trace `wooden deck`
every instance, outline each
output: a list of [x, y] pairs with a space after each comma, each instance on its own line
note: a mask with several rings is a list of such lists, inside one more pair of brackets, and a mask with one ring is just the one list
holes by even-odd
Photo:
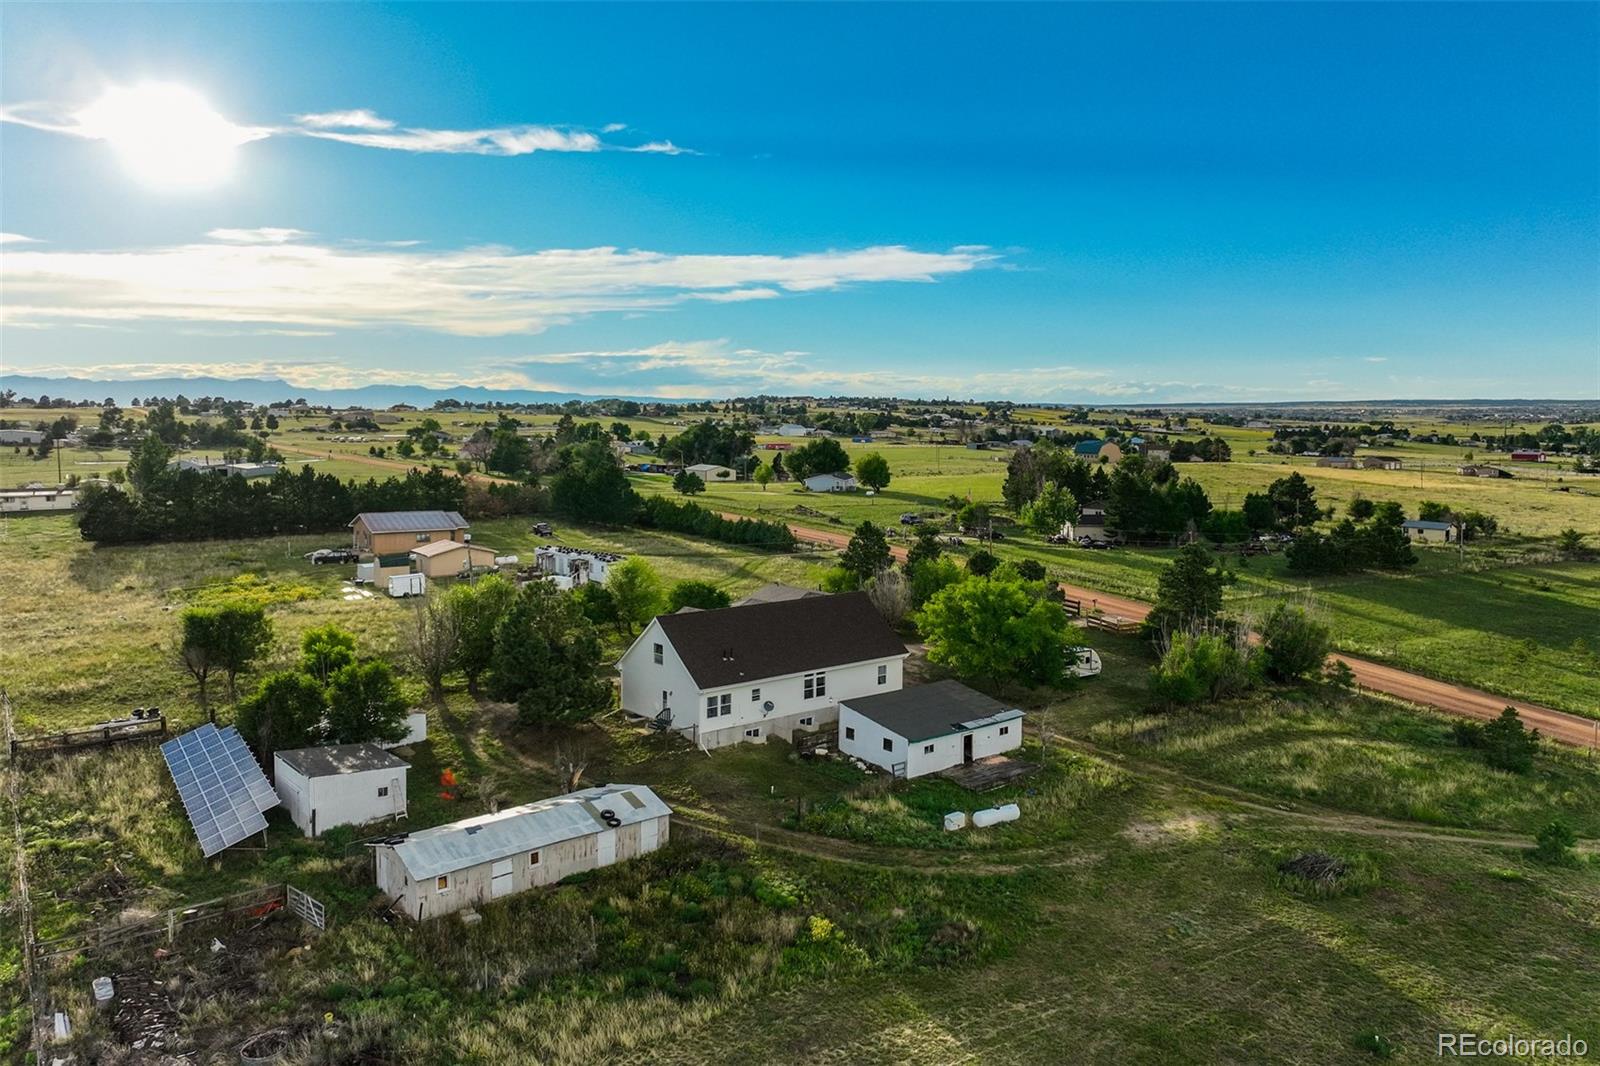
[[991, 791], [1032, 775], [1041, 768], [1037, 765], [1003, 755], [995, 755], [941, 771], [940, 775], [970, 790], [977, 792]]

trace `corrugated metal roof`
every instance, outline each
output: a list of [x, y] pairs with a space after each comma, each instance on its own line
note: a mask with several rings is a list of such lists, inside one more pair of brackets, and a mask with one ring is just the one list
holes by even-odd
[[430, 557], [459, 550], [466, 550], [492, 554], [494, 550], [480, 544], [445, 540], [425, 543], [411, 550], [409, 554], [426, 557]]
[[380, 533], [428, 532], [469, 528], [469, 524], [459, 512], [429, 511], [365, 512], [355, 517], [349, 525], [353, 526], [363, 520], [371, 533]]
[[1402, 522], [1402, 528], [1435, 531], [1444, 531], [1451, 530], [1455, 527], [1451, 523], [1439, 521], [1414, 519]]
[[609, 829], [601, 814], [609, 809], [623, 826], [671, 814], [671, 810], [648, 786], [608, 784], [413, 833], [393, 848], [413, 880], [424, 880]]

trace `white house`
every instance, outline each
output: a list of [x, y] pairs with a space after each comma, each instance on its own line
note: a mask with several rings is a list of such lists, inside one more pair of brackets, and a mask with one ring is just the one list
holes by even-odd
[[590, 582], [601, 584], [606, 582], [611, 567], [625, 560], [626, 556], [614, 553], [581, 549], [558, 545], [546, 545], [535, 548], [534, 561], [536, 569], [559, 588], [566, 590]]
[[618, 661], [623, 710], [679, 732], [704, 749], [778, 736], [788, 739], [796, 729], [818, 729], [837, 720], [839, 702], [845, 698], [901, 689], [907, 649], [863, 593], [848, 593], [657, 616]]
[[1452, 523], [1440, 521], [1413, 519], [1404, 521], [1401, 525], [1407, 536], [1411, 541], [1450, 543], [1454, 541], [1456, 529]]
[[0, 444], [22, 446], [30, 446], [42, 443], [46, 431], [33, 429], [10, 428], [12, 429], [0, 429]]
[[852, 475], [845, 473], [824, 473], [810, 476], [804, 479], [802, 483], [808, 491], [817, 492], [841, 492], [854, 490], [857, 486], [857, 481]]
[[708, 484], [720, 482], [730, 482], [736, 480], [736, 472], [731, 468], [723, 465], [710, 463], [699, 463], [685, 467], [686, 472], [695, 474]]
[[75, 505], [75, 491], [70, 489], [27, 489], [0, 491], [0, 513], [43, 513], [72, 511]]
[[807, 427], [796, 424], [784, 424], [777, 427], [776, 434], [781, 436], [790, 437], [801, 437], [809, 435], [812, 431]]
[[315, 837], [339, 825], [358, 825], [407, 814], [407, 771], [410, 765], [377, 744], [365, 743], [293, 749], [274, 753], [274, 787], [285, 809], [305, 834]]
[[412, 833], [374, 847], [376, 883], [401, 914], [422, 921], [562, 880], [572, 874], [611, 865], [658, 849], [669, 840], [671, 809], [646, 786], [608, 784]]
[[887, 693], [841, 699], [839, 710], [839, 751], [883, 768], [900, 777], [918, 777], [1019, 748], [1022, 741], [1022, 711], [999, 702], [956, 681], [948, 680]]

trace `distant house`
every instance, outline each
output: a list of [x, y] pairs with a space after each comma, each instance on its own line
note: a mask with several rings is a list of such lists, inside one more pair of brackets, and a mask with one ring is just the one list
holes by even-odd
[[1034, 442], [1025, 438], [1018, 438], [1010, 441], [1009, 443], [1012, 448], [1021, 449], [1028, 449], [1034, 447]]
[[538, 572], [561, 589], [570, 589], [586, 583], [604, 584], [609, 577], [609, 568], [627, 559], [624, 555], [602, 551], [582, 549], [559, 545], [544, 545], [535, 549], [534, 564]]
[[1077, 457], [1092, 462], [1118, 463], [1124, 455], [1121, 447], [1114, 442], [1092, 439], [1079, 442], [1073, 446], [1073, 454]]
[[851, 474], [839, 472], [813, 475], [804, 479], [802, 483], [807, 490], [813, 492], [838, 492], [853, 491], [858, 487], [856, 479]]
[[900, 689], [908, 649], [863, 592], [799, 598], [656, 617], [619, 660], [622, 710], [678, 732], [705, 750], [777, 736], [788, 738], [798, 729], [818, 729], [837, 720], [839, 700]]
[[685, 472], [697, 475], [706, 483], [732, 481], [736, 479], [736, 472], [730, 467], [718, 464], [708, 463], [699, 463], [685, 467]]
[[1546, 452], [1535, 450], [1513, 450], [1509, 457], [1512, 461], [1527, 462], [1547, 462], [1549, 457]]
[[1071, 539], [1081, 541], [1085, 539], [1098, 543], [1108, 543], [1114, 539], [1106, 521], [1106, 505], [1104, 501], [1090, 501], [1081, 505], [1080, 514], [1077, 520], [1064, 526], [1062, 531]]
[[650, 788], [641, 785], [607, 784], [411, 833], [374, 846], [375, 881], [382, 892], [394, 901], [391, 908], [416, 921], [427, 920], [562, 880], [570, 875], [607, 866], [657, 850], [669, 841], [671, 810]]
[[76, 495], [73, 489], [24, 489], [0, 491], [0, 513], [8, 514], [31, 513], [58, 513], [74, 510]]
[[350, 522], [354, 550], [379, 556], [408, 556], [410, 551], [419, 545], [437, 540], [468, 541], [470, 524], [458, 512], [434, 511], [397, 511], [393, 512], [363, 512]]
[[45, 431], [30, 429], [13, 429], [0, 429], [0, 445], [32, 446], [41, 443], [45, 437]]
[[1455, 538], [1455, 527], [1449, 522], [1413, 519], [1402, 522], [1402, 527], [1409, 539], [1418, 542], [1451, 543]]
[[1480, 464], [1470, 464], [1456, 467], [1458, 474], [1462, 476], [1490, 478], [1510, 478], [1514, 476], [1509, 472], [1492, 466]]
[[1361, 459], [1361, 466], [1366, 469], [1373, 469], [1396, 470], [1402, 469], [1402, 460], [1392, 456], [1366, 456]]
[[409, 553], [415, 570], [431, 579], [457, 577], [474, 570], [494, 569], [496, 553], [493, 549], [465, 542], [439, 540], [417, 546]]
[[777, 427], [776, 432], [777, 435], [788, 437], [801, 437], [809, 435], [812, 431], [807, 427], [796, 424], [784, 424]]
[[1342, 456], [1327, 456], [1319, 458], [1316, 462], [1316, 466], [1325, 468], [1352, 469], [1357, 466], [1357, 461], [1352, 457]]
[[362, 743], [286, 750], [274, 753], [274, 789], [296, 825], [308, 836], [315, 837], [339, 825], [358, 825], [407, 814], [407, 763], [375, 743]]
[[827, 594], [820, 591], [796, 587], [779, 583], [770, 583], [760, 587], [741, 599], [734, 602], [732, 606], [746, 606], [754, 604], [779, 602], [810, 597], [819, 597]]
[[946, 680], [887, 693], [841, 699], [839, 710], [839, 751], [888, 770], [897, 777], [916, 778], [1021, 747], [1023, 712], [971, 689], [956, 680]]
[[255, 462], [229, 461], [204, 457], [182, 457], [169, 464], [169, 469], [178, 470], [190, 470], [201, 473], [208, 473], [224, 476], [239, 476], [247, 479], [274, 476], [280, 468], [280, 464], [267, 462]]

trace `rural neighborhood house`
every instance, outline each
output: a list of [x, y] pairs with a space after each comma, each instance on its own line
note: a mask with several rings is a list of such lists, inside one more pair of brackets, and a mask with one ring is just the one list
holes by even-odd
[[838, 720], [838, 703], [845, 698], [901, 689], [906, 648], [864, 594], [857, 592], [657, 616], [619, 660], [622, 710], [678, 731], [705, 750], [777, 736], [787, 739], [797, 730], [815, 730]]
[[395, 512], [363, 512], [350, 522], [354, 550], [377, 556], [386, 562], [389, 557], [397, 557], [403, 565], [407, 555], [419, 545], [439, 540], [468, 541], [470, 524], [456, 511], [399, 511]]

